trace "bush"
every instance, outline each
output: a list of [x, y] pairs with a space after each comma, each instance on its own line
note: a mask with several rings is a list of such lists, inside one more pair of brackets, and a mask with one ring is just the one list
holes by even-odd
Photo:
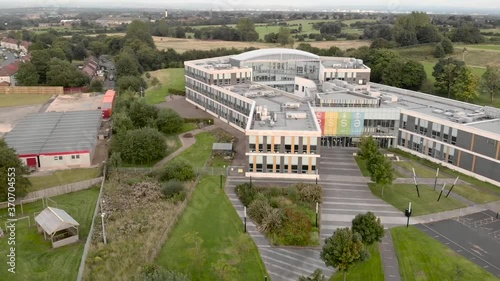
[[250, 204], [248, 208], [248, 215], [253, 219], [255, 223], [260, 225], [263, 221], [266, 216], [272, 211], [272, 208], [266, 198], [257, 198], [251, 203]]
[[273, 208], [269, 210], [269, 211], [265, 216], [262, 221], [260, 225], [260, 230], [265, 233], [277, 232], [278, 231], [282, 228], [283, 224], [283, 214], [281, 210], [276, 208]]
[[245, 206], [249, 206], [255, 198], [257, 194], [257, 193], [254, 187], [252, 187], [249, 183], [245, 183], [235, 187], [235, 192], [240, 200], [243, 204]]
[[194, 179], [196, 175], [192, 166], [187, 161], [180, 159], [176, 159], [171, 161], [166, 164], [161, 172], [159, 172], [159, 180], [162, 181], [176, 180], [181, 181], [186, 181]]
[[146, 72], [145, 75], [145, 76], [148, 80], [151, 76], [149, 72]]
[[293, 205], [293, 201], [284, 196], [276, 196], [278, 197], [273, 197], [269, 199], [269, 201], [270, 205], [274, 208], [284, 208]]
[[169, 271], [155, 265], [148, 265], [142, 269], [140, 273], [136, 279], [138, 281], [187, 281], [191, 280], [190, 277], [181, 273], [173, 271]]
[[161, 190], [166, 199], [170, 199], [177, 195], [181, 194], [181, 193], [185, 192], [185, 188], [183, 183], [181, 181], [173, 179], [162, 184]]
[[313, 184], [308, 184], [300, 183], [294, 186], [297, 189], [298, 193], [298, 197], [300, 201], [310, 203], [322, 202], [322, 190], [321, 186]]
[[119, 152], [123, 162], [131, 164], [150, 164], [164, 157], [167, 148], [164, 137], [157, 129], [151, 128], [143, 128], [128, 131], [123, 135], [116, 135], [113, 140], [111, 149], [113, 153]]
[[183, 96], [185, 96], [186, 92], [185, 94], [185, 90], [180, 90], [171, 88], [167, 88], [169, 89], [167, 90], [169, 94]]
[[158, 113], [158, 115], [155, 121], [156, 126], [160, 132], [164, 133], [165, 134], [171, 134], [180, 132], [183, 124], [183, 119], [178, 113], [173, 110], [169, 108], [162, 108]]
[[184, 118], [184, 122], [187, 123], [193, 123], [197, 124], [201, 123], [208, 124], [214, 124], [214, 122], [213, 118]]
[[283, 227], [281, 233], [282, 240], [281, 242], [286, 245], [304, 246], [309, 244], [311, 239], [310, 234], [312, 228], [311, 223], [308, 217], [303, 213], [295, 210], [291, 208], [286, 208], [284, 211], [284, 220]]

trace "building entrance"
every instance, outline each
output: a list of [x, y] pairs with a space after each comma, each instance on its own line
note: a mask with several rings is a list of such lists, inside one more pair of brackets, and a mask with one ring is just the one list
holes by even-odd
[[[347, 137], [323, 136], [321, 139], [321, 146], [324, 147], [357, 147], [359, 142], [360, 142], [361, 138], [355, 137]], [[379, 147], [383, 148], [387, 148], [392, 146], [393, 139], [391, 138], [378, 138], [374, 137], [377, 142]]]

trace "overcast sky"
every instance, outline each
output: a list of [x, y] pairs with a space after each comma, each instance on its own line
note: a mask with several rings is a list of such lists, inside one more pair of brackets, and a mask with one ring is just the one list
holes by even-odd
[[329, 9], [342, 8], [347, 7], [352, 8], [363, 9], [367, 7], [378, 7], [384, 10], [394, 10], [411, 9], [420, 7], [425, 8], [446, 8], [463, 10], [469, 8], [487, 10], [495, 10], [500, 13], [500, 0], [448, 0], [444, 1], [434, 0], [421, 0], [417, 1], [399, 0], [357, 0], [343, 1], [321, 0], [308, 1], [300, 0], [254, 0], [250, 1], [242, 0], [172, 0], [168, 1], [162, 0], [110, 0], [106, 1], [98, 0], [17, 0], [6, 2], [2, 5], [30, 6], [73, 7], [121, 7], [154, 8], [185, 7], [193, 9], [206, 9], [206, 7], [221, 7], [224, 9], [237, 9], [260, 6], [262, 8], [270, 7], [297, 8], [302, 8], [311, 7]]

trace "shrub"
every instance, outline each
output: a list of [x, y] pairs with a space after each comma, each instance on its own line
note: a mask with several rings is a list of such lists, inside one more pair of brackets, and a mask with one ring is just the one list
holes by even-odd
[[164, 157], [167, 148], [164, 137], [157, 129], [145, 127], [147, 128], [131, 130], [126, 132], [124, 136], [116, 135], [118, 136], [112, 140], [112, 152], [114, 153], [119, 152], [123, 162], [133, 164], [145, 164], [152, 163]]
[[163, 170], [159, 172], [159, 181], [167, 181], [175, 179], [179, 181], [186, 181], [194, 179], [196, 175], [193, 168], [187, 161], [180, 159], [176, 159], [169, 162], [164, 166]]
[[208, 124], [213, 124], [214, 122], [213, 118], [184, 118], [184, 122], [187, 123], [193, 123], [197, 124], [201, 123]]
[[311, 203], [322, 202], [322, 190], [321, 186], [313, 184], [308, 184], [300, 183], [294, 186], [296, 188], [298, 192], [298, 196], [299, 200], [304, 202]]
[[260, 225], [266, 216], [272, 211], [272, 207], [270, 206], [268, 201], [264, 198], [257, 198], [249, 205], [248, 210], [248, 214], [255, 222], [256, 223]]
[[283, 214], [281, 210], [276, 208], [273, 208], [269, 210], [269, 211], [263, 219], [260, 226], [260, 230], [265, 233], [274, 232], [276, 232], [280, 230], [283, 225]]
[[181, 273], [173, 271], [169, 271], [155, 265], [148, 265], [142, 269], [138, 276], [137, 281], [187, 281], [191, 280], [190, 277]]
[[178, 113], [173, 110], [169, 108], [162, 108], [158, 113], [158, 115], [155, 121], [156, 126], [160, 132], [164, 133], [165, 134], [171, 134], [180, 132], [181, 129], [183, 124], [183, 119]]
[[169, 89], [167, 90], [169, 94], [183, 96], [185, 96], [185, 90], [180, 90], [171, 88], [167, 88]]
[[274, 208], [284, 208], [293, 205], [293, 202], [288, 198], [284, 196], [276, 196], [278, 197], [273, 197], [269, 199], [269, 201], [270, 205]]
[[235, 187], [235, 192], [240, 200], [243, 204], [245, 206], [249, 206], [255, 198], [255, 197], [257, 193], [254, 186], [253, 188], [249, 183], [245, 183]]
[[286, 245], [290, 245], [303, 246], [309, 244], [311, 239], [310, 234], [312, 228], [311, 223], [308, 217], [303, 213], [295, 210], [291, 208], [286, 208], [284, 211], [284, 221], [282, 230], [281, 234], [282, 238], [282, 242]]
[[145, 76], [148, 80], [151, 76], [149, 72], [146, 72], [145, 75]]
[[185, 190], [184, 184], [181, 181], [173, 179], [162, 184], [161, 190], [166, 199], [170, 199], [179, 194], [184, 192]]

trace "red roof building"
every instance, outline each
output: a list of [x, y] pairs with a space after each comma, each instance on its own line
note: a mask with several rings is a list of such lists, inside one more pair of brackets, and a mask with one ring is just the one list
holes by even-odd
[[15, 86], [15, 81], [14, 77], [17, 72], [19, 68], [20, 64], [19, 62], [15, 62], [3, 67], [0, 67], [0, 82], [5, 82], [9, 83], [9, 85]]

